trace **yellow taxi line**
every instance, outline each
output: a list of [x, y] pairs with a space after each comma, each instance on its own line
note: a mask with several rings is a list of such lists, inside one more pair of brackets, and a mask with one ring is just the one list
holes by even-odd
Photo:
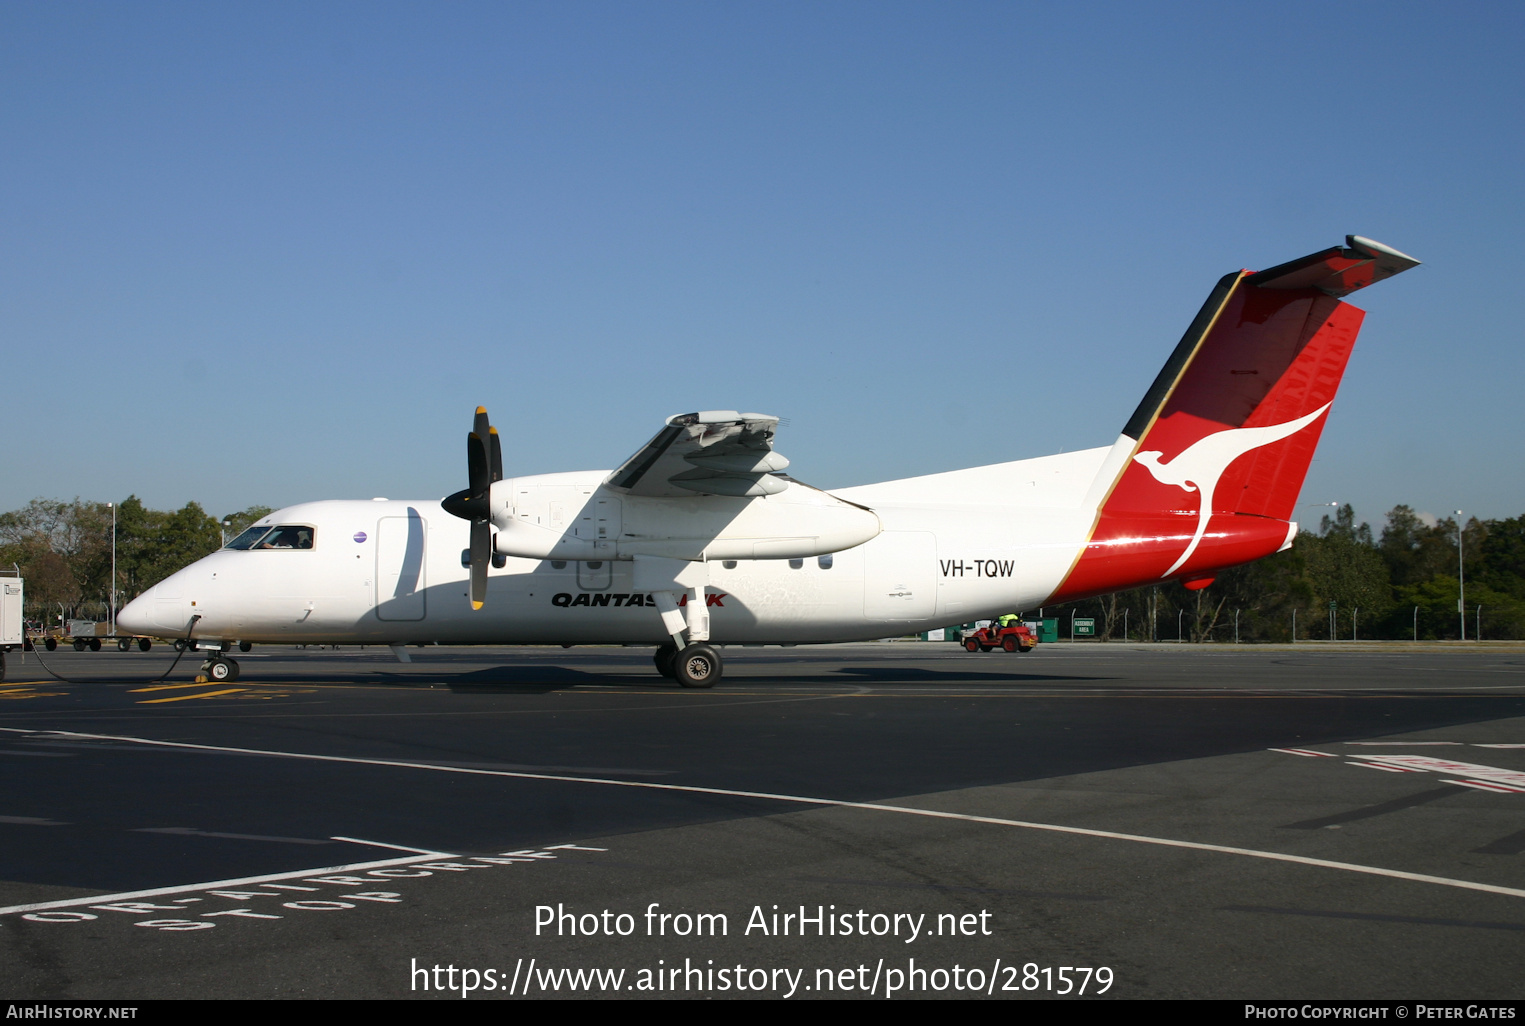
[[173, 696], [159, 699], [143, 700], [137, 704], [154, 704], [212, 697], [240, 692], [247, 689], [236, 688], [191, 695]]
[[151, 692], [153, 691], [171, 689], [178, 689], [205, 686], [205, 682], [199, 683], [163, 684], [139, 688], [129, 689], [129, 693]]

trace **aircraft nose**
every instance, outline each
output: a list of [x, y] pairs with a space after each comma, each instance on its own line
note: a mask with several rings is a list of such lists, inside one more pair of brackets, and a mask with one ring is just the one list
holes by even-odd
[[117, 613], [116, 622], [119, 633], [123, 631], [133, 634], [151, 634], [156, 632], [157, 625], [153, 619], [155, 593], [155, 589], [151, 588], [131, 601]]

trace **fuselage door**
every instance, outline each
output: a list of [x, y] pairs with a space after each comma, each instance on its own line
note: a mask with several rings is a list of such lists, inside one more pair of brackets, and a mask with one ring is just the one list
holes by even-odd
[[414, 621], [424, 619], [426, 614], [426, 523], [416, 509], [409, 507], [407, 515], [382, 517], [378, 520], [376, 545], [375, 602], [377, 619], [390, 621]]

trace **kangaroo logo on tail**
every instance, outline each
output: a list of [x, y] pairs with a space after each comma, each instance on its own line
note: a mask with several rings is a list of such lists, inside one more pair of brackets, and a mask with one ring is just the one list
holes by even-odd
[[1304, 417], [1283, 424], [1252, 428], [1228, 429], [1205, 436], [1182, 451], [1167, 463], [1160, 463], [1161, 451], [1140, 451], [1132, 459], [1147, 468], [1156, 480], [1164, 484], [1174, 485], [1188, 492], [1199, 491], [1199, 520], [1194, 536], [1182, 555], [1161, 577], [1168, 577], [1185, 564], [1203, 538], [1212, 513], [1214, 494], [1219, 479], [1231, 463], [1246, 453], [1289, 437], [1305, 428], [1328, 410], [1332, 403], [1328, 403]]

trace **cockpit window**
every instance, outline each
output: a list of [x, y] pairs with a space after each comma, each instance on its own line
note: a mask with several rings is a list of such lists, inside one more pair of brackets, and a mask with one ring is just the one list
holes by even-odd
[[269, 549], [308, 550], [314, 548], [314, 528], [302, 525], [281, 525], [274, 528], [266, 535], [258, 540], [252, 547], [259, 550]]
[[263, 536], [271, 530], [271, 524], [251, 526], [226, 545], [227, 549], [244, 550], [252, 548]]

